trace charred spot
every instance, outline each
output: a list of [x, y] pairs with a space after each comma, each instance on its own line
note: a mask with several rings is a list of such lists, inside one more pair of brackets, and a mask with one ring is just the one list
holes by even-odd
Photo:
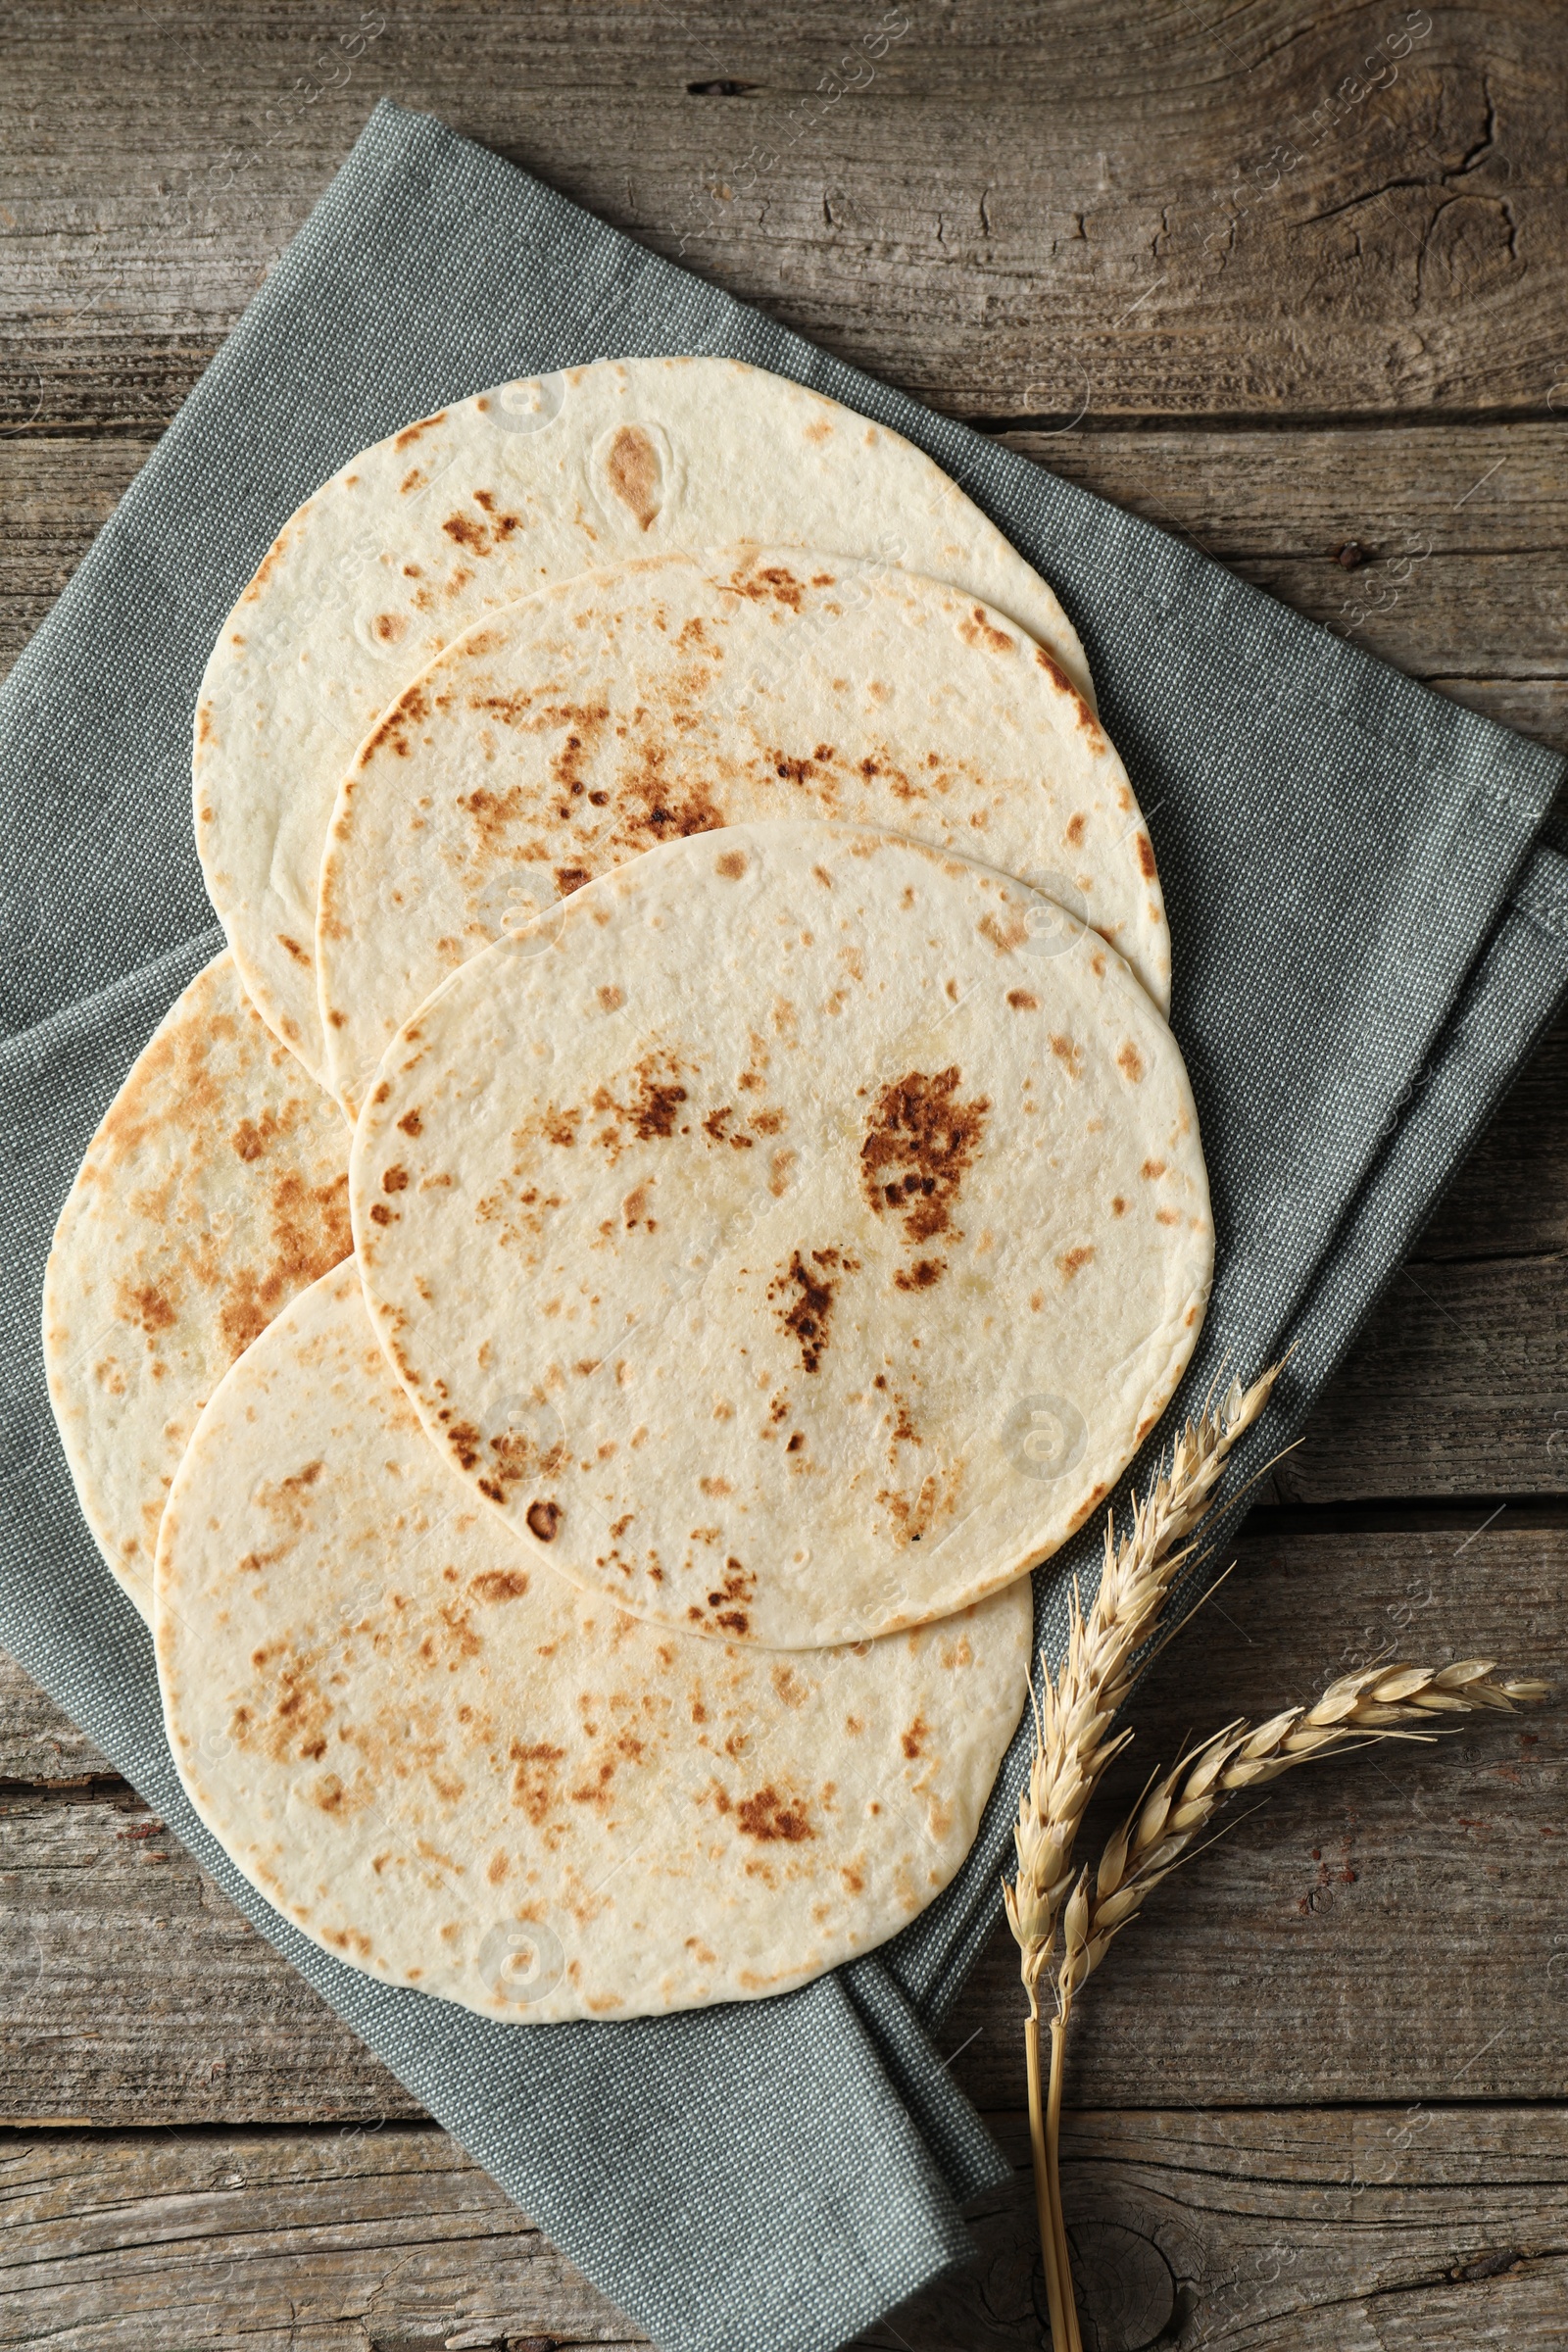
[[393, 1212], [384, 1203], [376, 1202], [371, 1205], [369, 1212], [370, 1219], [378, 1225], [384, 1227], [395, 1221]]
[[914, 1071], [881, 1088], [860, 1152], [862, 1184], [869, 1203], [878, 1216], [890, 1212], [902, 1216], [906, 1237], [917, 1244], [952, 1229], [950, 1213], [979, 1146], [990, 1102], [984, 1096], [962, 1102], [957, 1092], [961, 1074], [956, 1064], [935, 1075]]
[[397, 1123], [400, 1130], [412, 1138], [416, 1138], [422, 1131], [422, 1121], [419, 1111], [416, 1108], [407, 1112]]
[[773, 1300], [788, 1299], [788, 1303], [777, 1308], [779, 1325], [800, 1347], [803, 1369], [808, 1374], [816, 1372], [829, 1340], [832, 1309], [841, 1274], [858, 1271], [859, 1262], [831, 1248], [809, 1252], [809, 1263], [799, 1249], [794, 1250], [788, 1268], [770, 1283], [767, 1296]]
[[915, 1261], [908, 1269], [897, 1269], [894, 1279], [896, 1287], [906, 1292], [925, 1290], [933, 1286], [947, 1270], [947, 1261], [939, 1258], [923, 1258]]
[[555, 879], [558, 891], [562, 898], [571, 895], [593, 878], [590, 868], [580, 865], [565, 865], [555, 868]]
[[564, 1516], [560, 1505], [552, 1499], [540, 1498], [530, 1504], [525, 1515], [525, 1522], [531, 1534], [543, 1544], [554, 1541]]
[[448, 1442], [462, 1469], [470, 1473], [480, 1461], [483, 1442], [481, 1434], [475, 1426], [466, 1421], [453, 1425], [447, 1432]]
[[382, 1190], [389, 1194], [395, 1194], [408, 1188], [410, 1181], [409, 1171], [401, 1165], [395, 1165], [384, 1170], [382, 1181]]
[[643, 1064], [637, 1072], [639, 1091], [629, 1109], [628, 1116], [639, 1140], [646, 1141], [669, 1137], [674, 1133], [678, 1107], [687, 1101], [687, 1090], [677, 1084], [661, 1082], [655, 1078], [649, 1065]]

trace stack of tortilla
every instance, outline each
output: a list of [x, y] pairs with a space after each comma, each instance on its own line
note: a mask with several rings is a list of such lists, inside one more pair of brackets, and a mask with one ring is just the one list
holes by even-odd
[[171, 1746], [197, 1812], [274, 1907], [350, 1965], [519, 2023], [656, 2012], [782, 1991], [889, 1937], [958, 1869], [1024, 1701], [1032, 1632], [1029, 1576], [1102, 1501], [1168, 1401], [1193, 1349], [1212, 1275], [1212, 1224], [1192, 1091], [1168, 1026], [1170, 945], [1152, 850], [1124, 768], [1098, 722], [1082, 650], [1053, 594], [932, 463], [896, 436], [791, 383], [726, 361], [614, 362], [490, 391], [363, 452], [293, 515], [222, 629], [194, 713], [196, 845], [229, 947], [182, 995], [125, 1080], [60, 1217], [45, 1294], [45, 1343], [57, 1417], [88, 1526], [154, 1636]]

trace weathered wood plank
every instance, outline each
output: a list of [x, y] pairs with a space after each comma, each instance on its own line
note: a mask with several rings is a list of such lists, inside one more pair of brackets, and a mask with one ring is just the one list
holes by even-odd
[[13, 1790], [0, 1795], [0, 2118], [8, 2122], [367, 2122], [422, 2113], [357, 2038], [200, 1873], [189, 1856], [127, 1789], [96, 1788], [75, 1793]]
[[4, 308], [22, 348], [0, 423], [40, 431], [160, 425], [338, 164], [377, 95], [431, 109], [626, 228], [862, 364], [959, 413], [989, 416], [1388, 415], [1414, 408], [1544, 414], [1557, 373], [1568, 199], [1555, 159], [1554, 99], [1568, 41], [1561, 13], [1518, 0], [1486, 11], [1389, 11], [1369, 0], [1303, 24], [1284, 0], [1184, 0], [1154, 29], [1082, 0], [869, 10], [850, 17], [826, 0], [734, 11], [713, 0], [675, 12], [557, 1], [515, 14], [466, 0], [434, 13], [363, 11], [268, 6], [219, 21], [186, 0], [61, 12], [36, 1], [12, 11], [0, 117], [0, 220], [12, 251]]
[[0, 1783], [69, 1786], [116, 1778], [114, 1768], [79, 1729], [68, 1719], [8, 1654], [0, 1649]]
[[1319, 1503], [1386, 1497], [1484, 1495], [1521, 1497], [1568, 1493], [1568, 1258], [1561, 1255], [1421, 1261], [1403, 1267], [1311, 1416], [1302, 1445], [1273, 1474], [1281, 1499]]
[[[1153, 1897], [1082, 1994], [1068, 2087], [1072, 2104], [1120, 2106], [1161, 2100], [1252, 2105], [1568, 2096], [1568, 1942], [1560, 1903], [1568, 1807], [1568, 1717], [1560, 1706], [1456, 1733], [1434, 1748], [1395, 1745], [1295, 1772]], [[1486, 1653], [1562, 1684], [1562, 1627], [1568, 1607], [1568, 1532], [1541, 1527], [1509, 1533], [1509, 1516], [1477, 1535], [1477, 1516], [1414, 1533], [1311, 1534], [1266, 1525], [1239, 1545], [1240, 1570], [1153, 1671], [1130, 1714], [1139, 1736], [1084, 1836], [1090, 1861], [1154, 1766], [1193, 1736], [1312, 1696], [1330, 1676], [1385, 1655], [1432, 1659]], [[957, 2079], [985, 2108], [1018, 2103], [1023, 2005], [1013, 1947], [1002, 1928], [943, 2031]]]
[[[1068, 2116], [1063, 2136], [1064, 2192], [1088, 2340], [1095, 2352], [1138, 2352], [1154, 2340], [1184, 2352], [1201, 2343], [1235, 2352], [1423, 2352], [1441, 2340], [1533, 2352], [1558, 2346], [1568, 2261], [1568, 2109], [1469, 2109], [1093, 2112]], [[442, 2133], [393, 2129], [376, 2134], [19, 2134], [0, 2156], [0, 2344], [49, 2344], [64, 2352], [152, 2352], [192, 2341], [272, 2352], [561, 2352], [646, 2344]], [[868, 2352], [1035, 2352], [1044, 2311], [1022, 2121], [1012, 2114], [991, 2118], [1018, 2171], [974, 2212], [980, 2258], [964, 2275], [926, 2291], [857, 2340]]]
[[419, 2352], [425, 2347], [522, 2347], [522, 2352], [647, 2342], [544, 2238], [444, 2133], [428, 2128], [327, 2133], [17, 2135], [0, 2152], [0, 2345], [35, 2346], [46, 2340], [59, 2352], [200, 2344], [271, 2352]]
[[[1568, 1812], [1568, 1716], [1556, 1709], [1528, 1720], [1463, 1732], [1435, 1750], [1404, 1748], [1302, 1771], [1160, 1895], [1086, 1992], [1073, 2084], [1081, 2103], [1124, 2105], [1150, 2098], [1268, 2104], [1339, 2100], [1568, 2095], [1568, 1937], [1561, 1923], [1561, 1835]], [[200, 2124], [353, 2121], [416, 2114], [406, 2095], [127, 1795], [97, 1788], [71, 1794], [12, 1790], [0, 1805], [0, 2119]], [[1568, 1534], [1551, 1528], [1487, 1529], [1453, 1516], [1419, 1533], [1301, 1534], [1267, 1519], [1240, 1545], [1242, 1568], [1152, 1678], [1137, 1707], [1137, 1758], [1102, 1811], [1099, 1827], [1187, 1733], [1310, 1695], [1327, 1674], [1396, 1647], [1422, 1657], [1494, 1651], [1516, 1669], [1559, 1675], [1568, 1588]], [[1018, 2099], [1020, 1997], [1011, 1948], [1000, 1936], [944, 2030], [960, 2081], [983, 2105], [1005, 2109]]]

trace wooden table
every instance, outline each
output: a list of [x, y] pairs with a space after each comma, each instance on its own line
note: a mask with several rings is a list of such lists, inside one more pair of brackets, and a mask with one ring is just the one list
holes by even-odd
[[[342, 6], [15, 5], [0, 39], [0, 298], [9, 347], [0, 389], [0, 645], [15, 655], [384, 91], [443, 118], [840, 353], [1157, 521], [1448, 694], [1549, 741], [1568, 745], [1564, 74], [1568, 17], [1549, 0], [1461, 10], [1215, 0], [710, 5]], [[1403, 2351], [1440, 2345], [1562, 2346], [1568, 2335], [1568, 1754], [1560, 1710], [1298, 1775], [1161, 1894], [1082, 2000], [1065, 2181], [1095, 2344]], [[641, 2340], [470, 2165], [228, 1906], [80, 1736], [13, 1669], [0, 1676], [0, 2344], [374, 2348], [623, 2345]], [[1237, 1575], [1139, 1700], [1140, 1751], [1166, 1756], [1184, 1732], [1306, 1695], [1347, 1661], [1493, 1651], [1520, 1670], [1562, 1670], [1568, 1470], [1568, 1034], [1557, 1032], [1519, 1082], [1245, 1535]], [[862, 2340], [942, 2352], [1040, 2343], [1032, 2225], [1023, 2180], [978, 2216], [984, 2260]], [[955, 2070], [1022, 2165], [1020, 1996], [1001, 1935], [944, 2033]]]

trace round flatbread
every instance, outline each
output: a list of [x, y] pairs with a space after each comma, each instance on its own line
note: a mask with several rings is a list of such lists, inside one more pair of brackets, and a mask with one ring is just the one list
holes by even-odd
[[806, 545], [910, 568], [967, 589], [1039, 638], [1084, 693], [1092, 692], [1080, 646], [1054, 596], [938, 466], [896, 434], [787, 380], [725, 359], [643, 359], [603, 363], [478, 395], [360, 453], [292, 516], [224, 625], [203, 677], [193, 736], [196, 838], [209, 889], [250, 992], [276, 1031], [318, 1075], [323, 1054], [313, 959], [318, 877], [335, 790], [376, 716], [452, 638], [482, 614], [550, 582], [631, 556], [749, 540]]
[[246, 998], [226, 950], [187, 986], [134, 1064], [93, 1140], [58, 1221], [44, 1285], [44, 1349], [51, 1400], [85, 1519], [107, 1562], [142, 1615], [150, 1618], [155, 1544], [169, 1487], [198, 1414], [220, 1375], [289, 1299], [351, 1250], [346, 1183], [349, 1136], [338, 1108], [280, 1045]]
[[662, 840], [747, 820], [808, 817], [870, 823], [968, 854], [1028, 882], [1118, 948], [1162, 1010], [1169, 1004], [1169, 940], [1152, 847], [1123, 766], [1087, 705], [1049, 653], [974, 597], [906, 571], [856, 566], [810, 552], [741, 547], [698, 556], [679, 553], [577, 577], [484, 619], [452, 644], [382, 717], [340, 787], [322, 862], [316, 947], [329, 1084], [354, 1116], [395, 1029], [453, 968], [516, 921]]
[[378, 1329], [428, 1432], [510, 1525], [570, 1577], [666, 1624], [785, 1648], [856, 1641], [941, 1616], [1018, 1577], [1082, 1524], [1153, 1426], [1193, 1349], [1212, 1272], [1212, 1227], [1193, 1099], [1172, 1035], [1122, 960], [1095, 935], [1036, 931], [1037, 895], [987, 868], [884, 833], [787, 821], [687, 837], [604, 876], [460, 969], [398, 1035], [356, 1130], [350, 1184], [359, 1262]]
[[253, 1884], [313, 1940], [355, 1966], [492, 2015], [531, 2022], [673, 2010], [783, 1991], [884, 1939], [931, 1901], [961, 1862], [1024, 1700], [1032, 1626], [1028, 1588], [1001, 1594], [938, 1628], [788, 1662], [740, 1646], [686, 1640], [644, 1625], [532, 1560], [428, 1445], [379, 1348], [351, 1266], [297, 1298], [221, 1384], [202, 1417], [169, 1501], [159, 1557], [156, 1642], [171, 1747], [196, 1809]]

